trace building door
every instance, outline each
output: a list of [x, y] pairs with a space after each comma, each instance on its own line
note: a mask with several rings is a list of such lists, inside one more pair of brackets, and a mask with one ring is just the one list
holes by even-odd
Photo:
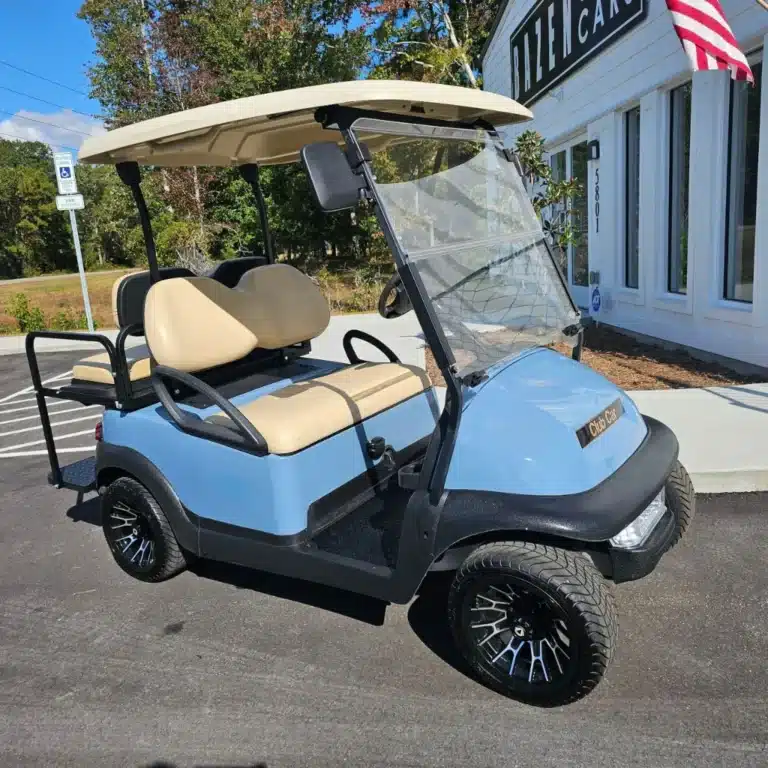
[[577, 305], [582, 308], [587, 308], [589, 303], [588, 227], [589, 221], [588, 196], [588, 151], [586, 138], [581, 138], [551, 152], [550, 159], [554, 180], [574, 178], [581, 184], [582, 188], [579, 194], [569, 201], [568, 206], [562, 206], [557, 215], [566, 217], [572, 228], [575, 241], [568, 246], [564, 266], [569, 286]]

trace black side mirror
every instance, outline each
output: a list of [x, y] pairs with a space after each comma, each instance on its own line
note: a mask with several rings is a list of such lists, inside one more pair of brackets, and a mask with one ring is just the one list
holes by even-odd
[[304, 146], [300, 153], [301, 161], [309, 177], [311, 187], [319, 207], [325, 212], [334, 212], [356, 208], [360, 198], [360, 191], [365, 185], [364, 179], [353, 172], [345, 154], [339, 145], [333, 142], [320, 142]]

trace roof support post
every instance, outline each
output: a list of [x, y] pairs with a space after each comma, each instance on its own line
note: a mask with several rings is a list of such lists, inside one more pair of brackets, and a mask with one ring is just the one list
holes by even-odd
[[130, 161], [116, 164], [117, 173], [123, 183], [130, 188], [136, 204], [143, 233], [148, 262], [151, 284], [157, 283], [160, 279], [159, 269], [153, 233], [149, 214], [145, 199], [140, 185], [141, 175], [137, 162]]
[[260, 170], [258, 165], [250, 163], [239, 166], [239, 171], [242, 177], [251, 187], [256, 201], [260, 219], [264, 241], [265, 254], [269, 264], [275, 263], [275, 258], [273, 245], [267, 212], [266, 205], [260, 183]]

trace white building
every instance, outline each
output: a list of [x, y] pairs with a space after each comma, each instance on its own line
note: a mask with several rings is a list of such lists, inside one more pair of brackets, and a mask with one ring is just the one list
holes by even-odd
[[509, 0], [501, 8], [483, 56], [484, 88], [518, 99], [532, 109], [535, 120], [505, 133], [509, 147], [519, 132], [531, 127], [543, 135], [554, 171], [586, 181], [584, 198], [575, 202], [575, 223], [584, 220], [579, 246], [570, 248], [568, 278], [577, 302], [603, 323], [768, 368], [768, 138], [761, 137], [761, 127], [768, 126], [768, 88], [762, 75], [763, 50], [768, 42], [768, 12], [754, 0], [720, 0], [734, 35], [751, 63], [757, 87], [731, 81], [726, 71], [692, 73], [664, 0]]

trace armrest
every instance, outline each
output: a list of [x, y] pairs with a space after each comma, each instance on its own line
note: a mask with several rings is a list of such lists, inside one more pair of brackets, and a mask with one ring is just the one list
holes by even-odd
[[[153, 370], [151, 376], [152, 385], [161, 403], [175, 424], [183, 431], [207, 439], [231, 445], [237, 448], [261, 455], [269, 453], [266, 440], [232, 403], [211, 387], [193, 375], [166, 366], [158, 365]], [[176, 381], [206, 397], [230, 418], [235, 429], [206, 422], [178, 407], [166, 385], [164, 379]]]
[[111, 369], [116, 372], [116, 394], [118, 400], [125, 400], [129, 394], [126, 388], [127, 375], [121, 375], [122, 369], [115, 346], [109, 338], [101, 334], [95, 334], [83, 332], [43, 331], [35, 331], [27, 333], [25, 347], [33, 385], [36, 391], [43, 391], [43, 389], [34, 347], [37, 338], [47, 338], [98, 343], [104, 347], [109, 357]]
[[387, 357], [390, 362], [399, 363], [400, 361], [396, 354], [385, 344], [373, 336], [365, 332], [353, 329], [347, 332], [343, 339], [343, 348], [351, 364], [355, 364], [364, 362], [355, 352], [352, 346], [352, 340], [357, 339], [367, 342], [381, 351]]

